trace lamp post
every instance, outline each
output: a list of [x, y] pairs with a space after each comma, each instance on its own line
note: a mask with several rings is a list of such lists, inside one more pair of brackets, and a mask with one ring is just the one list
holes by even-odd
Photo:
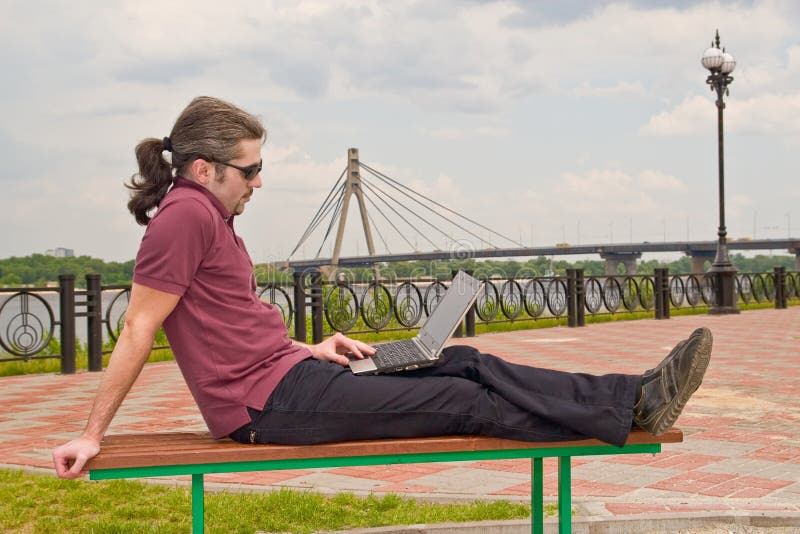
[[719, 196], [719, 216], [718, 239], [715, 259], [709, 271], [713, 278], [714, 288], [713, 302], [709, 310], [709, 314], [724, 314], [739, 313], [735, 288], [735, 282], [736, 270], [730, 261], [727, 248], [727, 233], [725, 223], [724, 179], [723, 136], [723, 111], [725, 107], [724, 96], [729, 95], [728, 85], [733, 81], [732, 73], [736, 64], [734, 57], [720, 48], [720, 37], [717, 29], [715, 39], [702, 56], [701, 64], [711, 72], [706, 81], [712, 91], [716, 91], [717, 97], [716, 104], [718, 112]]

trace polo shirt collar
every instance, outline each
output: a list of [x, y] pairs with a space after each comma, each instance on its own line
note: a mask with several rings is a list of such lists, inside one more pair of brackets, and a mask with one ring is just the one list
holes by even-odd
[[224, 220], [231, 224], [233, 220], [233, 216], [224, 206], [217, 197], [216, 197], [208, 190], [197, 183], [188, 179], [178, 176], [174, 182], [173, 188], [186, 187], [199, 191], [207, 197], [220, 214]]

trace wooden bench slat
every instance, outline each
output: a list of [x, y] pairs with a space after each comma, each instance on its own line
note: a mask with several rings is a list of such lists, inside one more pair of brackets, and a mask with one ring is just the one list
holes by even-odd
[[[87, 470], [153, 466], [201, 464], [231, 462], [298, 459], [447, 452], [606, 446], [607, 443], [594, 439], [554, 442], [527, 442], [480, 436], [453, 436], [355, 441], [305, 446], [269, 445], [243, 445], [228, 439], [216, 440], [206, 433], [185, 433], [172, 433], [112, 435], [104, 439], [100, 453], [87, 464]], [[640, 430], [632, 431], [626, 444], [645, 444], [678, 443], [684, 439], [681, 430], [674, 429], [659, 437]]]

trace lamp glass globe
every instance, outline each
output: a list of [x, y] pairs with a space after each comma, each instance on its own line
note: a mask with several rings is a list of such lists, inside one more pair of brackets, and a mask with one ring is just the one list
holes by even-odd
[[709, 70], [715, 70], [721, 67], [724, 61], [723, 56], [723, 52], [719, 49], [715, 47], [709, 47], [704, 53], [702, 57], [701, 62], [704, 67]]
[[730, 53], [724, 52], [722, 55], [723, 60], [719, 70], [724, 74], [729, 74], [734, 71], [736, 64], [734, 57]]

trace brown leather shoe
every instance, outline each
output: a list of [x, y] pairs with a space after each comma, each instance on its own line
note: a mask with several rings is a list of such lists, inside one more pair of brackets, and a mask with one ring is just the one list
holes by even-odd
[[645, 372], [642, 376], [642, 396], [634, 407], [634, 423], [641, 428], [657, 436], [667, 431], [676, 421], [687, 401], [700, 385], [709, 363], [712, 346], [712, 334], [707, 328], [699, 328], [693, 332], [689, 338], [680, 342], [658, 366]]

